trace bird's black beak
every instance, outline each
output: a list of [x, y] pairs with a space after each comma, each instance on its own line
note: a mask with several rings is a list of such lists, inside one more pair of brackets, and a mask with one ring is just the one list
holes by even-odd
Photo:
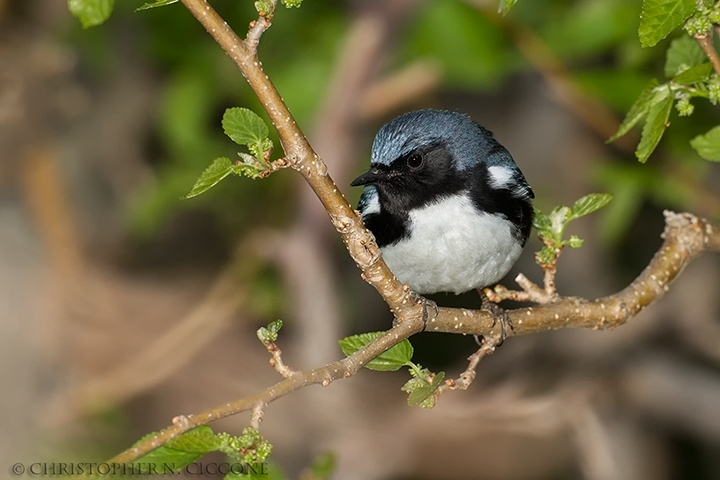
[[351, 186], [360, 186], [375, 183], [384, 179], [388, 176], [386, 173], [375, 167], [374, 167], [369, 170], [352, 181]]

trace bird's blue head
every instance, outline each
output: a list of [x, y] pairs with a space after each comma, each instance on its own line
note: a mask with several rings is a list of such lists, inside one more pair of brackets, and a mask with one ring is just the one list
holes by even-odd
[[371, 165], [382, 165], [389, 166], [396, 160], [417, 150], [422, 150], [431, 145], [442, 145], [452, 157], [454, 169], [459, 172], [467, 170], [479, 162], [484, 162], [489, 166], [493, 165], [514, 167], [515, 163], [509, 153], [493, 138], [492, 133], [475, 122], [467, 115], [452, 111], [428, 109], [410, 112], [396, 118], [383, 126], [376, 135], [372, 148]]
[[[494, 139], [492, 133], [475, 122], [467, 115], [450, 111], [427, 109], [404, 114], [384, 125], [376, 135], [372, 148], [370, 169], [352, 182], [353, 186], [366, 185], [358, 208], [381, 245], [385, 236], [391, 240], [402, 234], [400, 227], [387, 224], [390, 218], [397, 224], [414, 209], [423, 207], [454, 195], [464, 195], [471, 199], [478, 211], [500, 215], [517, 224], [523, 241], [529, 233], [532, 214], [530, 200], [534, 194], [508, 151]], [[389, 235], [376, 232], [368, 222], [369, 216], [382, 214], [385, 219], [383, 228]]]

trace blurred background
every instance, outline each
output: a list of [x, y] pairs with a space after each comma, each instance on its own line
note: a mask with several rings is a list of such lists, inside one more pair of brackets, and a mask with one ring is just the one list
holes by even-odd
[[[221, 133], [223, 109], [239, 105], [262, 111], [239, 72], [181, 4], [135, 13], [142, 0], [120, 0], [106, 25], [83, 31], [61, 0], [0, 0], [0, 414], [0, 466], [5, 473], [15, 461], [103, 461], [174, 418], [254, 393], [280, 380], [254, 331], [279, 317], [286, 322], [278, 342], [290, 367], [307, 370], [342, 357], [336, 341], [346, 335], [389, 328], [392, 318], [376, 292], [363, 282], [317, 200], [295, 172], [287, 169], [258, 182], [233, 176], [197, 199], [180, 200], [214, 157], [231, 156], [240, 149]], [[536, 205], [545, 211], [591, 192], [610, 191], [616, 198], [601, 212], [573, 223], [570, 231], [586, 239], [583, 249], [565, 252], [559, 262], [559, 293], [597, 298], [620, 290], [642, 270], [660, 244], [664, 209], [684, 210], [720, 221], [720, 166], [700, 159], [687, 142], [720, 121], [717, 109], [698, 101], [692, 118], [671, 117], [672, 126], [646, 166], [633, 159], [638, 131], [609, 146], [605, 144], [648, 79], [663, 78], [664, 54], [672, 37], [651, 49], [641, 49], [636, 36], [641, 0], [524, 0], [505, 18], [498, 17], [496, 0], [382, 0], [323, 2], [306, 0], [301, 9], [280, 9], [259, 47], [264, 66], [345, 195], [355, 204], [360, 192], [347, 186], [367, 165], [373, 135], [384, 122], [408, 110], [429, 107], [466, 111], [509, 149], [536, 193]], [[691, 264], [662, 300], [613, 332], [570, 330], [512, 338], [479, 366], [477, 379], [467, 392], [447, 393], [433, 411], [408, 407], [401, 389], [408, 374], [363, 371], [350, 380], [301, 390], [268, 406], [261, 432], [275, 446], [271, 459], [294, 479], [323, 452], [335, 452], [338, 479], [720, 479], [720, 257], [707, 254]], [[471, 337], [422, 333], [413, 338], [416, 362], [455, 378], [476, 346]], [[251, 0], [211, 2], [241, 36], [256, 14]], [[542, 280], [532, 255], [540, 244], [535, 238], [503, 284], [511, 288], [517, 272]], [[212, 424], [214, 430], [238, 434], [250, 420], [243, 414]], [[477, 295], [433, 297], [442, 305], [479, 306]]]

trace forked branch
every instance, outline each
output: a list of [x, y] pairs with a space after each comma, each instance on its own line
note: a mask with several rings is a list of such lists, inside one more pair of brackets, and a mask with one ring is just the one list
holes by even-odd
[[[239, 67], [258, 97], [279, 134], [288, 164], [303, 175], [326, 209], [366, 281], [376, 288], [391, 309], [398, 321], [396, 326], [349, 357], [312, 371], [291, 373], [289, 377], [255, 395], [224, 404], [204, 412], [175, 418], [171, 426], [110, 460], [116, 463], [131, 462], [188, 430], [215, 420], [246, 411], [253, 411], [252, 422], [258, 426], [267, 405], [277, 399], [305, 386], [319, 384], [327, 386], [335, 380], [352, 376], [377, 355], [421, 330], [479, 335], [493, 335], [493, 317], [486, 311], [446, 308], [432, 309], [395, 278], [382, 260], [374, 238], [365, 228], [358, 214], [352, 209], [327, 173], [325, 165], [311, 147], [275, 88], [264, 72], [256, 54], [256, 49], [260, 36], [269, 25], [270, 18], [266, 15], [251, 24], [248, 36], [244, 41], [239, 38], [205, 0], [181, 0]], [[567, 297], [536, 307], [508, 311], [515, 327], [509, 334], [517, 335], [567, 327], [609, 328], [621, 325], [663, 295], [671, 283], [689, 262], [704, 251], [720, 252], [720, 229], [693, 215], [667, 212], [663, 245], [640, 276], [621, 292], [598, 300]], [[474, 354], [468, 369], [454, 385], [448, 384], [444, 389], [461, 388], [472, 381], [477, 361], [492, 350], [492, 344]]]

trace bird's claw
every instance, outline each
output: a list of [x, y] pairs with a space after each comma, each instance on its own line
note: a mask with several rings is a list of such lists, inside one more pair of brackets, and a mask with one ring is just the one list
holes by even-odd
[[[429, 308], [432, 308], [434, 311], [433, 319], [439, 314], [439, 308], [436, 302], [428, 299], [421, 295], [412, 292], [414, 299], [414, 303], [420, 303], [423, 308], [423, 323], [424, 325], [423, 330], [427, 330], [428, 321], [430, 317], [429, 312]], [[393, 326], [397, 325], [398, 321], [397, 316], [393, 320]]]
[[501, 307], [497, 304], [489, 300], [489, 298], [480, 290], [481, 300], [482, 298], [481, 310], [487, 311], [492, 315], [493, 319], [492, 327], [495, 327], [499, 321], [501, 328], [501, 337], [500, 341], [497, 345], [498, 347], [502, 345], [507, 337], [507, 329], [514, 330], [514, 326], [506, 310]]

